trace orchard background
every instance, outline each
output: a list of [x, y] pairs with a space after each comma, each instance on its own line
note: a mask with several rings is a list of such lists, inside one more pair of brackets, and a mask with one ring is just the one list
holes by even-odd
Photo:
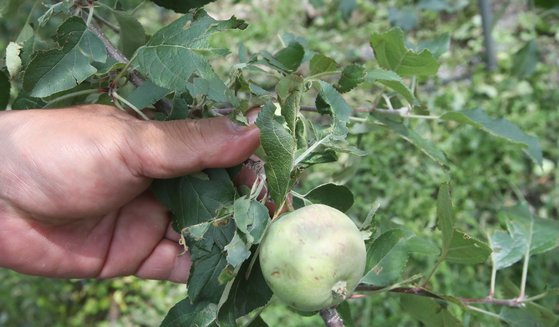
[[[559, 128], [559, 9], [554, 1], [470, 1], [420, 0], [416, 1], [312, 0], [307, 1], [269, 0], [237, 1], [219, 0], [202, 7], [215, 20], [227, 20], [233, 15], [249, 24], [246, 28], [210, 35], [210, 45], [230, 50], [224, 57], [217, 52], [209, 59], [217, 75], [224, 80], [232, 77], [232, 67], [248, 66], [250, 56], [259, 55], [267, 72], [275, 68], [277, 77], [294, 71], [308, 77], [312, 57], [321, 54], [323, 61], [342, 67], [357, 65], [365, 67], [364, 85], [342, 96], [353, 111], [347, 122], [347, 141], [334, 161], [309, 167], [294, 188], [295, 194], [303, 195], [326, 182], [344, 186], [353, 193], [353, 203], [347, 213], [358, 223], [369, 223], [370, 244], [377, 242], [388, 250], [384, 253], [369, 251], [376, 261], [387, 261], [392, 271], [381, 275], [385, 284], [369, 283], [360, 293], [368, 296], [350, 300], [341, 313], [348, 326], [558, 326], [559, 215], [559, 143], [557, 135]], [[0, 3], [0, 42], [2, 71], [0, 100], [2, 108], [51, 107], [87, 102], [127, 104], [121, 100], [134, 92], [121, 88], [116, 95], [108, 91], [93, 94], [78, 85], [47, 95], [43, 89], [25, 87], [34, 76], [19, 76], [8, 68], [15, 60], [4, 52], [10, 42], [24, 42], [34, 35], [40, 48], [72, 14], [100, 25], [110, 41], [128, 57], [158, 31], [183, 16], [148, 1], [7, 1]], [[0, 269], [0, 326], [158, 326], [172, 306], [185, 298], [185, 286], [130, 277], [108, 280], [58, 280], [25, 276]], [[435, 73], [415, 72], [410, 77], [376, 58], [380, 40], [394, 43], [401, 30], [407, 53], [416, 54], [426, 48], [437, 63]], [[324, 324], [319, 316], [302, 317], [275, 300], [262, 310], [262, 319], [270, 326], [316, 326]], [[236, 107], [246, 110], [250, 105], [265, 105], [264, 99], [277, 90], [268, 75], [255, 74], [244, 80], [237, 77], [239, 93], [246, 92], [254, 96]], [[448, 246], [454, 231], [492, 252], [464, 252]], [[330, 115], [318, 117], [315, 112], [325, 108], [309, 93], [302, 96], [300, 107], [318, 125]], [[232, 110], [207, 94], [202, 102], [181, 107], [177, 97], [166, 96], [176, 107]], [[338, 93], [320, 91], [336, 116], [333, 101]], [[328, 77], [331, 71], [315, 62], [314, 73]], [[117, 73], [122, 66], [97, 67], [97, 72]], [[24, 66], [32, 61], [24, 46], [22, 56]], [[96, 75], [83, 83], [105, 83]], [[304, 56], [296, 60], [292, 54], [304, 48]], [[127, 34], [127, 43], [120, 39], [117, 30]], [[113, 14], [111, 8], [121, 9], [126, 15]], [[96, 13], [88, 17], [93, 3]], [[293, 69], [278, 67], [294, 63]]]

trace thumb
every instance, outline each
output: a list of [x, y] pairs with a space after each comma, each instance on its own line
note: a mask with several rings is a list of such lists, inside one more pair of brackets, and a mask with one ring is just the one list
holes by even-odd
[[259, 144], [259, 131], [254, 125], [242, 126], [236, 124], [226, 117], [204, 119], [161, 122], [153, 121], [139, 123], [137, 137], [132, 143], [133, 157], [127, 163], [134, 172], [141, 176], [152, 178], [171, 178], [199, 171], [208, 168], [220, 168], [231, 167], [244, 161], [255, 151]]

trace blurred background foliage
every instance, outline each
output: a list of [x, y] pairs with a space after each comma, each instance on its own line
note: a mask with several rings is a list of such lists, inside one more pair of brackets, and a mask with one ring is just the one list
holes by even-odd
[[[240, 45], [252, 53], [262, 50], [275, 51], [288, 39], [296, 38], [309, 48], [345, 63], [370, 62], [373, 55], [368, 42], [372, 33], [385, 31], [393, 25], [403, 28], [411, 45], [448, 33], [450, 37], [450, 50], [439, 58], [442, 64], [437, 78], [418, 82], [418, 95], [433, 116], [446, 111], [480, 108], [493, 117], [503, 117], [515, 123], [525, 131], [538, 137], [543, 150], [544, 167], [537, 167], [515, 147], [469, 127], [459, 127], [443, 122], [409, 121], [410, 127], [431, 140], [445, 151], [453, 165], [446, 171], [414, 147], [382, 127], [354, 136], [355, 143], [370, 154], [364, 158], [342, 157], [338, 163], [318, 166], [310, 171], [301, 187], [301, 193], [327, 181], [345, 183], [355, 194], [355, 205], [348, 213], [361, 221], [376, 203], [381, 205], [374, 219], [376, 224], [401, 224], [417, 233], [435, 240], [435, 199], [439, 184], [450, 177], [458, 227], [481, 239], [487, 239], [487, 233], [503, 228], [502, 209], [526, 199], [538, 217], [557, 220], [559, 216], [559, 140], [559, 9], [553, 7], [554, 1], [493, 1], [494, 28], [498, 65], [494, 71], [487, 72], [483, 59], [483, 35], [477, 1], [419, 0], [415, 1], [321, 0], [296, 1], [284, 0], [218, 0], [206, 8], [214, 17], [223, 18], [235, 15], [248, 21], [248, 29], [215, 36], [212, 41], [233, 51], [228, 60], [215, 63], [217, 71], [225, 75], [238, 60], [237, 51]], [[157, 326], [170, 307], [184, 296], [184, 286], [158, 281], [145, 281], [130, 277], [107, 280], [59, 280], [25, 276], [0, 268], [0, 326]], [[463, 266], [444, 264], [432, 280], [432, 287], [443, 293], [466, 297], [483, 297], [488, 294], [491, 265]], [[415, 326], [413, 320], [401, 309], [399, 295], [383, 293], [350, 302], [356, 326]], [[41, 11], [41, 1], [8, 1], [0, 5], [0, 50], [16, 38], [30, 12], [31, 22]], [[557, 249], [544, 255], [531, 258], [528, 280], [528, 294], [559, 286], [559, 253]], [[264, 311], [263, 317], [272, 326], [321, 326], [320, 317], [299, 317], [275, 302]], [[149, 34], [174, 19], [175, 15], [146, 2], [134, 13]], [[516, 265], [498, 274], [498, 296], [507, 296], [520, 277], [521, 267]], [[466, 326], [492, 326], [500, 324], [496, 319], [451, 308]], [[436, 258], [412, 257], [404, 276], [427, 272]], [[356, 93], [348, 100], [355, 108], [367, 105], [372, 98], [370, 94]], [[555, 315], [559, 313], [557, 297], [547, 297], [540, 303]], [[138, 1], [129, 0], [130, 6], [136, 5]]]

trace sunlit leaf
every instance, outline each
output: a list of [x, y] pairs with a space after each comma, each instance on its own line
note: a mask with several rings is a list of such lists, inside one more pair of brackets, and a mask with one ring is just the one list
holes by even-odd
[[290, 179], [296, 146], [295, 139], [285, 125], [285, 120], [283, 117], [274, 115], [276, 108], [274, 104], [269, 102], [262, 109], [256, 121], [256, 125], [259, 127], [261, 144], [267, 159], [265, 166], [265, 170], [269, 191], [274, 202], [279, 206], [284, 200], [289, 188], [291, 179]]
[[426, 75], [433, 75], [437, 73], [439, 65], [434, 56], [427, 50], [423, 50], [418, 53], [407, 48], [405, 44], [404, 34], [402, 29], [394, 28], [384, 33], [374, 33], [370, 40], [372, 46], [377, 60], [381, 68], [392, 70], [401, 76]]
[[70, 89], [81, 83], [89, 77], [96, 73], [97, 69], [91, 64], [94, 62], [104, 62], [107, 58], [107, 53], [105, 47], [101, 41], [96, 35], [89, 31], [81, 18], [75, 17], [70, 17], [58, 28], [56, 40], [62, 48], [49, 50], [37, 53], [31, 61], [25, 71], [23, 82], [24, 89], [33, 97], [46, 97], [55, 93]]

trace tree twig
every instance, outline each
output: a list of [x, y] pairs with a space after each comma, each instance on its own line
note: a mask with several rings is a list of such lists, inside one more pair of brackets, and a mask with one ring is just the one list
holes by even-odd
[[344, 322], [335, 308], [328, 308], [320, 311], [320, 315], [324, 322], [327, 327], [344, 327]]
[[[386, 291], [391, 293], [408, 294], [417, 295], [447, 302], [449, 300], [422, 287], [402, 287], [388, 288], [380, 286], [359, 284], [355, 291]], [[454, 297], [452, 298], [466, 305], [477, 304], [486, 304], [503, 306], [514, 307], [520, 307], [527, 302], [528, 299], [524, 298], [503, 299], [499, 299], [491, 297], [477, 298], [472, 298]]]
[[[128, 64], [130, 60], [117, 48], [116, 48], [103, 32], [99, 26], [95, 22], [91, 22], [91, 24], [87, 28], [98, 37], [101, 41], [107, 50], [108, 55], [119, 63]], [[164, 98], [155, 103], [154, 105], [157, 110], [166, 114], [170, 114], [172, 110], [172, 105], [168, 99]], [[141, 85], [145, 82], [145, 78], [138, 72], [133, 69], [129, 74], [128, 79], [137, 87]], [[82, 11], [82, 18], [87, 19], [88, 14]]]

